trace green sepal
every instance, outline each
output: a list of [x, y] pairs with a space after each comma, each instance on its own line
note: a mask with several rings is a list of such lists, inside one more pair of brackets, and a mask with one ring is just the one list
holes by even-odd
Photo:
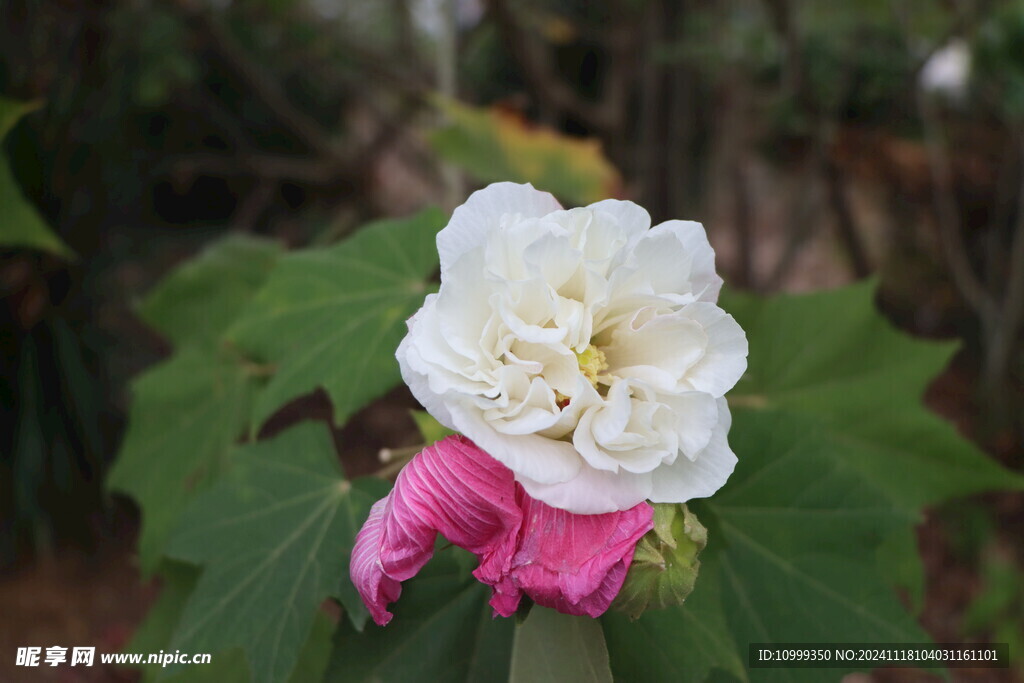
[[647, 609], [661, 609], [682, 604], [693, 590], [700, 568], [699, 554], [707, 544], [707, 530], [687, 507], [681, 504], [654, 504], [654, 528], [640, 540], [635, 549], [632, 563], [623, 586], [612, 605], [613, 609], [625, 613], [632, 619], [638, 619]]

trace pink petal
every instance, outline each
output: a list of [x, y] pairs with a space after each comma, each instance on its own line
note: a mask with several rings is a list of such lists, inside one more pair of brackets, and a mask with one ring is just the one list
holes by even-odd
[[388, 604], [397, 600], [401, 593], [401, 587], [399, 582], [385, 575], [379, 559], [379, 543], [385, 506], [390, 501], [390, 494], [372, 506], [367, 520], [356, 537], [352, 553], [350, 568], [350, 575], [373, 619], [378, 625], [385, 625], [390, 621], [393, 615], [385, 609]]
[[594, 515], [581, 515], [554, 508], [532, 498], [520, 489], [520, 501], [524, 517], [518, 550], [512, 561], [511, 577], [515, 584], [539, 604], [565, 613], [598, 617], [605, 611], [619, 591], [626, 576], [638, 540], [653, 527], [653, 508], [646, 503], [641, 503], [628, 510]]
[[[399, 594], [398, 583], [414, 576], [432, 556], [436, 534], [441, 533], [450, 542], [474, 553], [481, 561], [473, 576], [492, 586], [500, 585], [507, 591], [506, 602], [519, 601], [513, 585], [503, 582], [513, 556], [522, 514], [516, 502], [516, 489], [512, 472], [462, 436], [452, 436], [421, 452], [402, 471], [391, 494], [373, 507], [381, 506], [378, 519], [372, 515], [357, 537], [351, 575], [356, 587], [377, 623], [383, 625], [391, 618], [385, 607]], [[363, 554], [371, 555], [376, 537], [376, 562], [370, 562]]]
[[653, 527], [653, 509], [645, 502], [628, 510], [595, 515], [581, 515], [554, 508], [530, 497], [514, 480], [512, 471], [463, 437], [454, 435], [421, 452], [403, 469], [391, 493], [372, 507], [368, 520], [356, 538], [351, 567], [351, 578], [377, 624], [386, 625], [393, 615], [385, 608], [401, 594], [400, 582], [413, 577], [431, 557], [438, 532], [451, 542], [475, 554], [481, 562], [473, 576], [494, 589], [491, 604], [497, 614], [510, 617], [516, 610], [524, 592], [537, 603], [570, 614], [598, 616], [606, 610], [622, 586], [638, 539]]

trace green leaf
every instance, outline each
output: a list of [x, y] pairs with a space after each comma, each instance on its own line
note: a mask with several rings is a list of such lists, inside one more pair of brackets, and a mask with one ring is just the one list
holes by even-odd
[[156, 568], [164, 543], [188, 501], [219, 472], [235, 441], [247, 431], [255, 393], [267, 369], [243, 359], [236, 351], [218, 342], [218, 336], [233, 321], [264, 280], [279, 251], [273, 243], [237, 235], [217, 242], [170, 275], [148, 295], [139, 310], [144, 319], [182, 348], [170, 359], [151, 369], [135, 381], [128, 430], [108, 482], [111, 488], [133, 495], [141, 510], [143, 524], [139, 544], [140, 562], [145, 573]]
[[163, 334], [177, 346], [191, 342], [206, 343], [213, 346], [243, 307], [265, 281], [281, 251], [276, 243], [247, 236], [233, 235], [213, 243], [196, 256], [175, 270], [148, 294], [139, 307], [139, 313], [143, 320]]
[[635, 621], [623, 614], [608, 612], [601, 619], [615, 680], [621, 682], [673, 681], [680, 683], [698, 683], [705, 680], [713, 669], [725, 671], [741, 682], [747, 680], [744, 663], [728, 625], [721, 601], [721, 592], [717, 577], [702, 572], [694, 590], [684, 605], [661, 610], [651, 610]]
[[463, 168], [479, 180], [484, 182], [501, 181], [527, 182], [576, 204], [588, 204], [614, 195], [621, 182], [618, 172], [603, 155], [597, 140], [570, 138], [551, 129], [527, 125], [517, 114], [497, 109], [479, 109], [452, 101], [438, 99], [437, 104], [448, 120], [448, 125], [432, 134], [430, 140], [432, 146], [441, 157]]
[[0, 97], [0, 142], [3, 142], [10, 131], [17, 123], [24, 116], [39, 108], [43, 103], [38, 101], [30, 102], [22, 102]]
[[172, 665], [166, 668], [151, 665], [145, 668], [153, 672], [153, 680], [159, 683], [249, 683], [251, 678], [241, 650], [236, 649], [212, 653], [210, 663], [204, 664]]
[[567, 615], [535, 605], [523, 623], [516, 628], [509, 679], [510, 683], [611, 683], [612, 677], [604, 634], [598, 621], [592, 618]]
[[421, 435], [426, 446], [428, 446], [447, 437], [457, 433], [452, 430], [439, 423], [435, 418], [425, 411], [419, 410], [410, 411], [417, 428]]
[[393, 605], [394, 620], [383, 628], [370, 624], [361, 635], [347, 624], [342, 624], [328, 670], [327, 681], [376, 681], [487, 682], [507, 679], [512, 645], [513, 619], [494, 619], [489, 605], [490, 589], [474, 579], [468, 571], [477, 563], [468, 553], [457, 548], [449, 547], [438, 551], [418, 576], [404, 584], [401, 599]]
[[[16, 180], [5, 155], [0, 150], [0, 216], [0, 246], [24, 247], [46, 251], [68, 259], [74, 258], [74, 253], [49, 227], [32, 204], [26, 200]], [[23, 103], [0, 97], [0, 144], [5, 140], [7, 134], [22, 117], [40, 106], [38, 102]]]
[[[162, 582], [160, 597], [147, 614], [145, 620], [123, 651], [131, 653], [153, 653], [169, 650], [173, 632], [179, 622], [188, 597], [194, 589], [201, 573], [198, 567], [166, 560], [160, 567]], [[229, 683], [234, 681], [247, 683], [252, 679], [243, 653], [238, 647], [213, 653], [209, 664], [166, 667], [156, 664], [139, 667], [146, 683], [157, 681], [164, 683]], [[324, 613], [318, 612], [314, 618], [312, 629], [299, 657], [299, 663], [288, 679], [289, 683], [301, 683], [322, 679], [333, 644], [332, 639], [335, 624]]]
[[[877, 569], [876, 550], [889, 535], [913, 524], [917, 517], [893, 504], [882, 489], [871, 482], [850, 462], [858, 451], [838, 448], [801, 419], [754, 413], [738, 413], [729, 436], [740, 461], [727, 486], [699, 506], [701, 519], [709, 524], [709, 546], [702, 558], [700, 585], [710, 573], [720, 581], [730, 628], [738, 643], [837, 642], [925, 642], [929, 639], [901, 606], [888, 576]], [[759, 680], [815, 680], [813, 670], [764, 669], [750, 675]]]
[[408, 219], [381, 221], [359, 231], [353, 238], [331, 248], [300, 251], [281, 257], [269, 280], [227, 335], [250, 357], [275, 366], [277, 370], [257, 399], [253, 419], [257, 426], [289, 400], [322, 386], [334, 402], [334, 419], [339, 425], [368, 401], [384, 393], [399, 381], [400, 375], [394, 352], [405, 333], [405, 320], [420, 307], [429, 288], [427, 281], [439, 262], [434, 240], [445, 219], [438, 210], [426, 210]]
[[800, 296], [783, 295], [765, 299], [736, 293], [722, 298], [721, 304], [745, 328], [750, 343], [749, 372], [729, 396], [731, 406], [781, 416], [800, 416], [810, 427], [821, 426], [829, 441], [829, 446], [851, 454], [849, 462], [900, 505], [909, 510], [952, 497], [998, 488], [1024, 488], [1024, 477], [1005, 470], [957, 434], [954, 428], [922, 407], [921, 400], [928, 383], [944, 368], [955, 349], [955, 344], [916, 340], [896, 330], [874, 310], [873, 299], [874, 283], [868, 282], [833, 291]]
[[[913, 595], [920, 589], [920, 565], [910, 560], [913, 536], [909, 532], [924, 504], [980, 490], [1019, 484], [1019, 480], [961, 440], [949, 426], [927, 412], [920, 403], [926, 384], [943, 368], [952, 350], [951, 345], [917, 341], [893, 330], [873, 309], [873, 287], [869, 283], [827, 293], [762, 299], [733, 295], [722, 302], [744, 327], [750, 341], [750, 370], [729, 400], [735, 411], [729, 440], [740, 461], [726, 486], [711, 499], [692, 503], [710, 532], [697, 589], [707, 581], [719, 583], [728, 626], [738, 642], [925, 642], [927, 637], [901, 606], [893, 584], [897, 581]], [[817, 680], [820, 671], [764, 668], [750, 673], [757, 680]], [[898, 564], [879, 569], [879, 559]]]
[[[143, 622], [124, 649], [128, 653], [155, 653], [166, 649], [170, 641], [173, 631], [179, 620], [187, 598], [194, 588], [199, 576], [199, 568], [183, 563], [165, 561], [160, 568], [162, 583], [160, 595], [155, 604], [149, 609]], [[162, 667], [152, 665], [140, 667], [145, 682], [155, 681], [163, 671]]]
[[887, 576], [890, 582], [909, 603], [908, 607], [913, 615], [919, 615], [924, 603], [923, 562], [918, 548], [917, 535], [914, 528], [909, 526], [897, 530], [882, 541], [878, 549], [876, 560], [877, 571]]
[[299, 661], [288, 680], [289, 683], [304, 683], [323, 680], [333, 646], [333, 636], [335, 625], [324, 613], [319, 612], [315, 615], [312, 628], [309, 636], [299, 655]]
[[274, 438], [241, 448], [233, 457], [231, 469], [187, 509], [166, 551], [173, 558], [203, 565], [203, 573], [184, 610], [170, 647], [191, 652], [213, 652], [234, 647], [243, 649], [256, 682], [285, 680], [294, 668], [320, 603], [332, 593], [350, 554], [355, 534], [375, 499], [357, 482], [346, 481], [340, 471], [331, 435], [322, 424], [304, 423]]
[[223, 466], [229, 451], [247, 424], [255, 383], [246, 370], [230, 353], [189, 347], [144, 373], [133, 384], [134, 398], [130, 412], [128, 428], [118, 456], [108, 478], [108, 487], [132, 496], [141, 508], [142, 522], [139, 544], [140, 565], [146, 574], [156, 568], [165, 542], [187, 503]]

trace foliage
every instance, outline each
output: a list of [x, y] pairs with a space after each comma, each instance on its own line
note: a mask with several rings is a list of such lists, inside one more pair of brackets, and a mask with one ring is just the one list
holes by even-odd
[[611, 683], [612, 678], [607, 647], [598, 621], [561, 614], [552, 610], [538, 607], [532, 610], [515, 634], [509, 679], [510, 683]]
[[275, 263], [280, 251], [275, 243], [249, 237], [229, 236], [182, 266], [150, 292], [137, 309], [140, 317], [175, 345], [198, 344], [213, 347], [244, 305], [262, 285]]
[[654, 529], [642, 538], [635, 548], [633, 559], [627, 578], [613, 604], [612, 608], [637, 619], [647, 610], [664, 608], [683, 604], [694, 588], [700, 569], [699, 555], [707, 544], [707, 530], [685, 504], [654, 504]]
[[[169, 557], [203, 566], [203, 572], [184, 609], [170, 647], [184, 651], [219, 651], [235, 647], [244, 650], [255, 681], [284, 681], [296, 665], [298, 654], [308, 635], [317, 606], [335, 590], [338, 579], [346, 571], [353, 537], [381, 491], [377, 481], [348, 482], [339, 471], [330, 434], [322, 425], [308, 423], [293, 428], [270, 440], [249, 445], [231, 454], [231, 470], [189, 507], [167, 549]], [[356, 596], [343, 604], [351, 612], [362, 608]]]
[[[964, 617], [964, 629], [966, 634], [974, 636], [989, 636], [990, 642], [1007, 643], [1011, 652], [1021, 652], [1024, 647], [1024, 621], [1021, 616], [1024, 612], [1024, 576], [1009, 554], [991, 548], [982, 557], [981, 577], [982, 587], [969, 606]], [[1024, 673], [1024, 666], [1018, 661], [1013, 665], [1020, 673]]]
[[475, 563], [472, 556], [454, 546], [442, 549], [415, 579], [403, 587], [402, 599], [391, 608], [395, 616], [391, 624], [383, 629], [370, 625], [360, 633], [348, 622], [341, 623], [335, 635], [335, 647], [328, 670], [327, 681], [386, 681], [421, 680], [483, 683], [507, 678], [512, 647], [513, 625], [511, 620], [493, 618], [488, 602], [489, 590], [468, 574]]
[[129, 416], [129, 426], [107, 484], [113, 489], [131, 494], [142, 509], [144, 526], [138, 544], [143, 571], [150, 572], [156, 567], [164, 544], [186, 503], [220, 470], [234, 442], [247, 426], [254, 394], [262, 381], [259, 369], [231, 349], [218, 344], [219, 334], [238, 314], [243, 305], [258, 289], [276, 258], [277, 248], [271, 243], [248, 239], [230, 238], [215, 245], [171, 275], [146, 298], [139, 309], [145, 320], [179, 346], [177, 354], [138, 377], [133, 386], [135, 397]]
[[[304, 423], [256, 444], [234, 445], [292, 398], [319, 386], [328, 389], [338, 423], [399, 380], [392, 361], [403, 320], [422, 298], [437, 264], [431, 238], [442, 222], [436, 211], [374, 225], [338, 245], [281, 255], [267, 243], [223, 242], [174, 273], [142, 305], [147, 321], [177, 343], [176, 355], [138, 380], [130, 430], [113, 483], [134, 495], [144, 511], [143, 560], [151, 568], [161, 562], [170, 588], [140, 638], [184, 651], [209, 651], [260, 681], [287, 680], [307, 643], [320, 601], [333, 596], [349, 615], [336, 626], [326, 678], [338, 681], [419, 678], [442, 680], [511, 679], [530, 680], [609, 679], [608, 668], [618, 680], [705, 680], [715, 668], [741, 679], [802, 678], [807, 671], [744, 670], [746, 642], [797, 642], [828, 638], [850, 642], [927, 640], [895, 594], [897, 579], [913, 592], [921, 581], [910, 532], [924, 505], [990, 488], [1024, 488], [1024, 481], [981, 455], [919, 404], [925, 385], [949, 360], [952, 344], [917, 341], [895, 331], [874, 311], [872, 283], [819, 294], [768, 298], [731, 294], [723, 302], [746, 329], [750, 342], [750, 370], [731, 399], [734, 417], [730, 440], [741, 461], [728, 485], [712, 499], [690, 505], [709, 530], [696, 588], [684, 605], [645, 612], [637, 621], [612, 613], [595, 622], [566, 617], [535, 607], [521, 627], [491, 617], [487, 589], [471, 578], [472, 557], [442, 546], [423, 573], [407, 584], [388, 628], [366, 626], [365, 613], [347, 577], [347, 555], [368, 506], [388, 488], [379, 480], [347, 482], [337, 468], [333, 444], [325, 427]], [[441, 433], [429, 419], [418, 417], [428, 439]], [[249, 254], [245, 267], [228, 253]]]
[[333, 247], [295, 252], [282, 259], [267, 283], [228, 332], [227, 339], [252, 358], [275, 367], [270, 380], [256, 399], [253, 424], [259, 426], [284, 403], [321, 385], [334, 402], [334, 419], [339, 425], [364, 404], [398, 383], [399, 373], [392, 354], [405, 332], [405, 320], [420, 306], [427, 289], [426, 280], [437, 267], [433, 237], [443, 225], [443, 216], [437, 210], [427, 210], [407, 220], [380, 221], [359, 232], [353, 238]]
[[[0, 220], [0, 246], [8, 246], [25, 247], [49, 252], [64, 258], [73, 258], [73, 252], [46, 224], [33, 205], [28, 202], [23, 195], [5, 155], [0, 151], [0, 205], [3, 209]], [[0, 144], [2, 144], [8, 133], [23, 116], [38, 108], [39, 103], [22, 103], [0, 97]]]
[[1024, 8], [1018, 3], [1006, 3], [980, 27], [975, 44], [974, 56], [975, 60], [974, 77], [982, 89], [990, 89], [998, 110], [1010, 121], [1018, 125], [1024, 117], [1024, 59], [1019, 48], [1024, 36]]
[[530, 182], [573, 204], [588, 204], [615, 194], [621, 181], [616, 170], [605, 159], [596, 140], [573, 140], [548, 129], [529, 125], [517, 114], [497, 108], [487, 110], [474, 108], [451, 101], [437, 100], [449, 124], [432, 134], [431, 145], [441, 157], [461, 166], [477, 179], [485, 182], [498, 181]]

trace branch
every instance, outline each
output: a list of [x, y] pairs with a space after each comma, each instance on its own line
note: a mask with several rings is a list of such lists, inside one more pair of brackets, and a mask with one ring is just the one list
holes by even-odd
[[955, 196], [951, 165], [948, 154], [939, 132], [937, 118], [926, 93], [917, 87], [916, 91], [933, 189], [932, 196], [939, 232], [940, 243], [953, 276], [954, 282], [964, 299], [978, 314], [986, 325], [991, 325], [998, 315], [996, 302], [984, 286], [970, 261], [963, 238]]
[[[1007, 280], [1006, 296], [1004, 300], [1004, 321], [1015, 333], [1024, 321], [1024, 264], [1024, 179], [1022, 179], [1018, 203], [1014, 234], [1009, 264], [1010, 269]], [[1024, 159], [1024, 143], [1019, 143], [1022, 161]]]
[[591, 102], [580, 96], [559, 74], [546, 45], [535, 36], [520, 25], [506, 0], [490, 0], [489, 7], [510, 49], [523, 71], [524, 78], [539, 96], [593, 129], [606, 132], [619, 130], [624, 121], [628, 74], [623, 53], [628, 42], [619, 26], [614, 32], [608, 46], [614, 53], [609, 61], [610, 66], [601, 100], [597, 102]]
[[314, 153], [332, 157], [340, 162], [348, 158], [343, 148], [321, 124], [294, 107], [276, 81], [268, 76], [267, 70], [253, 61], [250, 56], [231, 34], [193, 0], [175, 0], [175, 4], [198, 34], [205, 36], [206, 42], [245, 83], [282, 124], [294, 133]]
[[[1006, 380], [1006, 374], [1012, 361], [1016, 341], [1024, 324], [1024, 175], [1019, 190], [1017, 211], [1008, 266], [1005, 294], [998, 312], [998, 324], [993, 326], [988, 354], [985, 380], [990, 389], [995, 387]], [[1021, 160], [1024, 161], [1024, 143], [1019, 143]]]
[[846, 194], [846, 184], [843, 172], [831, 157], [824, 160], [824, 173], [829, 200], [836, 218], [840, 239], [844, 245], [848, 254], [854, 274], [858, 278], [863, 278], [870, 274], [872, 269], [869, 257], [858, 227], [854, 213]]
[[781, 254], [765, 284], [765, 288], [770, 291], [780, 288], [790, 272], [806, 241], [812, 236], [819, 221], [821, 199], [815, 185], [815, 177], [824, 175], [823, 167], [826, 162], [826, 134], [818, 133], [813, 138], [813, 146], [805, 167], [801, 173], [794, 190], [791, 205], [790, 218], [785, 222], [789, 226], [786, 243]]
[[230, 177], [253, 175], [261, 178], [294, 180], [306, 182], [316, 185], [323, 185], [344, 172], [348, 166], [335, 160], [326, 160], [304, 157], [292, 157], [280, 155], [249, 153], [236, 155], [200, 154], [178, 156], [170, 161], [173, 174], [212, 174]]

